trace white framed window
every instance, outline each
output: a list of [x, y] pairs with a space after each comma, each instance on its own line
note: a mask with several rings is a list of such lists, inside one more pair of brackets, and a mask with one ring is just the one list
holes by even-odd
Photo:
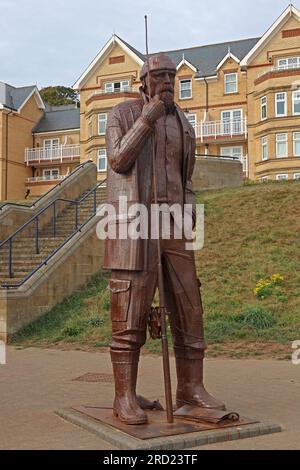
[[300, 156], [300, 132], [294, 132], [293, 135], [293, 155], [296, 156]]
[[267, 119], [267, 97], [265, 96], [264, 95], [261, 99], [261, 120], [263, 120]]
[[300, 173], [294, 173], [293, 178], [295, 180], [300, 180]]
[[279, 117], [286, 116], [286, 92], [278, 92], [280, 93], [275, 93], [275, 113], [276, 117]]
[[44, 148], [50, 149], [56, 147], [60, 146], [59, 145], [59, 138], [54, 138], [56, 139], [45, 139], [44, 142]]
[[179, 99], [188, 99], [192, 98], [192, 80], [190, 79], [186, 79], [184, 80], [180, 80], [179, 83]]
[[130, 86], [129, 84], [129, 80], [121, 80], [123, 81], [113, 82], [106, 82], [104, 85], [104, 89], [105, 93], [117, 93], [127, 91], [129, 91]]
[[242, 113], [242, 109], [235, 109], [231, 110], [225, 110], [221, 112], [222, 129], [222, 133], [225, 135], [232, 134], [240, 134], [244, 132], [243, 126]]
[[268, 159], [268, 140], [267, 136], [265, 136], [261, 138], [261, 156], [263, 161]]
[[99, 113], [98, 116], [98, 134], [101, 135], [105, 135], [107, 120], [107, 113]]
[[285, 133], [279, 133], [281, 134], [276, 134], [276, 157], [278, 158], [287, 157], [288, 155], [288, 147], [287, 134]]
[[220, 150], [220, 156], [233, 158], [242, 159], [243, 154], [243, 150], [242, 146], [232, 146], [230, 147], [221, 147]]
[[278, 59], [278, 64], [277, 62], [278, 68], [278, 69], [282, 70], [287, 69], [299, 68], [300, 66], [300, 56], [294, 56], [296, 57], [291, 57]]
[[43, 175], [44, 179], [49, 180], [58, 179], [59, 177], [59, 169], [44, 169], [43, 171]]
[[196, 127], [197, 119], [197, 118], [196, 114], [188, 113], [185, 114], [187, 119], [194, 129]]
[[264, 183], [268, 182], [268, 178], [269, 180], [268, 176], [263, 176], [262, 178], [261, 176], [261, 181]]
[[277, 173], [276, 178], [277, 181], [288, 180], [288, 174], [278, 174]]
[[88, 138], [92, 137], [93, 133], [92, 119], [91, 117], [88, 121]]
[[238, 89], [237, 77], [237, 73], [226, 73], [228, 74], [224, 74], [224, 93], [227, 94], [233, 93], [237, 93]]
[[292, 95], [292, 99], [293, 115], [300, 115], [300, 90], [295, 90]]
[[100, 148], [99, 150], [98, 148], [97, 163], [97, 168], [98, 172], [105, 172], [107, 169], [107, 155], [106, 148]]

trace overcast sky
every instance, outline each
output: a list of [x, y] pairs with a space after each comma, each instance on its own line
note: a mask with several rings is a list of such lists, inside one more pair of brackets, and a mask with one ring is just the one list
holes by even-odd
[[[0, 80], [16, 86], [36, 84], [40, 87], [50, 85], [59, 85], [71, 86], [77, 79], [114, 32], [141, 52], [145, 51], [144, 28], [144, 15], [148, 13], [149, 23], [149, 48], [151, 52], [181, 48], [245, 38], [261, 36], [289, 4], [288, 0], [173, 0], [147, 0], [129, 0], [125, 1], [117, 0], [0, 0]], [[300, 9], [300, 0], [295, 0], [294, 5]]]

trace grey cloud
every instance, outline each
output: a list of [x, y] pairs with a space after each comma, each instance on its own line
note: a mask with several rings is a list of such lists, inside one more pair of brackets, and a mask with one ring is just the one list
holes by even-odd
[[[41, 0], [0, 0], [0, 80], [19, 86], [36, 83], [40, 86], [60, 84], [72, 85], [114, 32], [142, 52], [145, 52], [144, 27], [144, 13], [149, 15], [149, 41], [150, 51], [168, 50], [262, 35], [288, 5], [288, 0], [254, 0], [247, 2], [240, 0], [219, 0], [199, 1], [193, 0], [166, 2], [160, 0], [144, 1], [122, 0], [107, 1], [91, 0], [84, 2], [77, 0], [53, 0], [49, 1]], [[300, 0], [296, 0], [294, 5], [300, 9]]]

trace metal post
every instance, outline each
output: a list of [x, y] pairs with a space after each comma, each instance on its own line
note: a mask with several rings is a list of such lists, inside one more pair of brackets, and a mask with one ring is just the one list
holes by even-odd
[[96, 195], [97, 188], [95, 188], [94, 192], [93, 190], [93, 195], [94, 211], [94, 215], [96, 215], [97, 208], [97, 204]]
[[35, 248], [36, 254], [39, 254], [39, 238], [38, 229], [39, 231], [38, 217], [36, 217], [35, 222]]
[[9, 257], [8, 261], [9, 267], [9, 277], [11, 278], [13, 277], [12, 266], [12, 238], [10, 238], [9, 241]]
[[54, 200], [53, 207], [53, 218], [52, 235], [54, 239], [56, 236], [56, 204]]
[[75, 202], [75, 228], [77, 231], [78, 227], [78, 204], [79, 203]]
[[[167, 333], [166, 311], [164, 283], [160, 239], [160, 234], [158, 234], [157, 241], [158, 272], [158, 281], [159, 301], [162, 339], [163, 367], [166, 405], [167, 423], [174, 423], [173, 412], [172, 397], [170, 368]], [[156, 159], [154, 142], [154, 138], [152, 134], [152, 163], [153, 173], [152, 177], [153, 185], [153, 190], [155, 207], [158, 208], [156, 163]], [[146, 55], [148, 63], [148, 88], [149, 100], [151, 100], [150, 75], [150, 68], [148, 46], [148, 38], [147, 17], [145, 14], [145, 25], [146, 47]]]

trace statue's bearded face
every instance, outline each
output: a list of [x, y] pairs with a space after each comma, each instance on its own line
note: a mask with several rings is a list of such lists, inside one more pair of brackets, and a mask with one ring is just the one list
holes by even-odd
[[[175, 75], [175, 71], [173, 72], [169, 70], [165, 70], [160, 70], [150, 72], [150, 85], [151, 97], [157, 94], [164, 103], [167, 109], [172, 107], [174, 104], [174, 95]], [[146, 92], [148, 95], [148, 76], [145, 77], [146, 88]]]

